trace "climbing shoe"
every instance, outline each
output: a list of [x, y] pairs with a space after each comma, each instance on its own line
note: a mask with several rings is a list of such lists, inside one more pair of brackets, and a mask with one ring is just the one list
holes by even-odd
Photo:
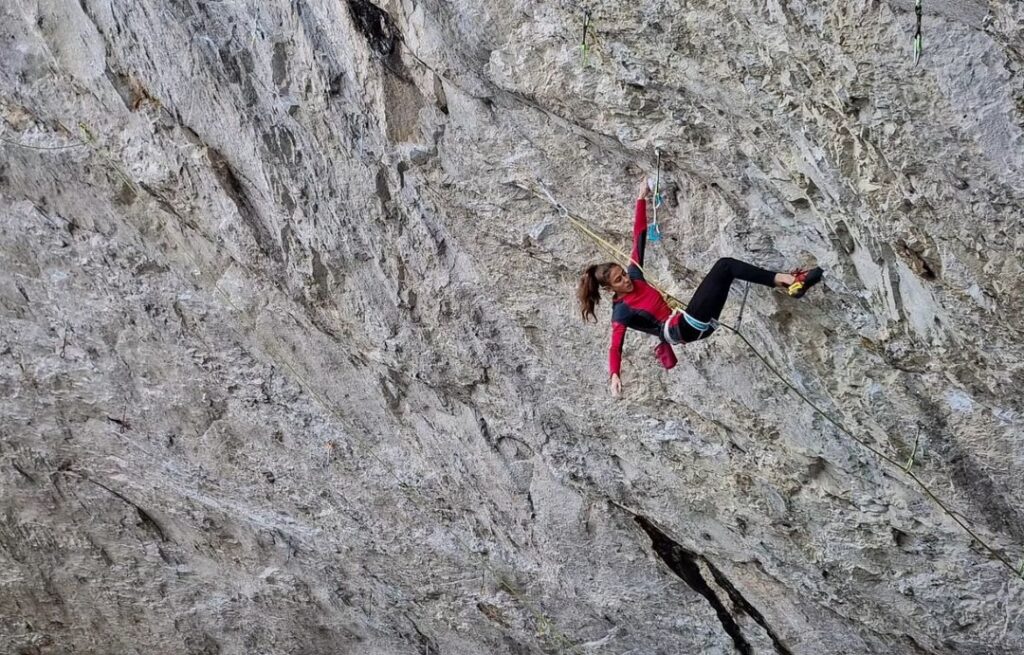
[[790, 296], [796, 298], [800, 298], [812, 287], [822, 280], [824, 270], [819, 267], [815, 267], [809, 270], [797, 269], [792, 274], [797, 280], [788, 287], [787, 291]]

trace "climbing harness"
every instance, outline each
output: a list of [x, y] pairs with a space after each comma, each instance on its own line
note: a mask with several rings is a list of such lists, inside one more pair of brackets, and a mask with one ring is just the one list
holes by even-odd
[[674, 324], [676, 315], [681, 315], [683, 320], [692, 328], [700, 333], [696, 340], [704, 339], [705, 333], [712, 332], [717, 328], [719, 324], [717, 320], [713, 319], [707, 322], [697, 319], [684, 310], [674, 309], [668, 319], [664, 322], [663, 327], [662, 335], [665, 341], [673, 345], [679, 345], [690, 342], [676, 340], [671, 337], [671, 326]]
[[649, 242], [656, 243], [661, 241], [661, 235], [657, 217], [657, 210], [661, 204], [660, 183], [661, 161], [661, 153], [660, 149], [656, 149], [657, 161], [657, 171], [653, 191], [653, 219], [651, 223], [648, 227], [648, 232], [647, 237]]
[[915, 6], [916, 24], [916, 30], [913, 43], [914, 63], [916, 66], [920, 60], [923, 50], [922, 25], [922, 0], [916, 0]]
[[587, 39], [587, 35], [591, 20], [591, 11], [588, 7], [584, 12], [584, 17], [582, 37], [581, 45], [582, 61], [584, 67], [587, 63], [588, 48]]

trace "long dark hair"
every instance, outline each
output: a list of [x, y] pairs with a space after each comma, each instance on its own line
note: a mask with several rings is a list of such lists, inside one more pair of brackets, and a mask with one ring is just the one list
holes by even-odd
[[577, 290], [577, 298], [580, 306], [581, 316], [584, 321], [591, 320], [596, 321], [595, 307], [600, 301], [600, 287], [607, 287], [611, 272], [618, 264], [610, 262], [589, 266], [581, 275]]

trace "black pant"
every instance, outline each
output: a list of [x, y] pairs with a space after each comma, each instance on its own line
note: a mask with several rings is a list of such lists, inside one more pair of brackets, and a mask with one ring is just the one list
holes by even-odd
[[[774, 287], [775, 272], [760, 268], [732, 258], [721, 258], [716, 262], [700, 284], [686, 307], [686, 312], [695, 319], [704, 322], [719, 318], [727, 299], [731, 284], [736, 279], [743, 280], [765, 286]], [[677, 321], [673, 321], [671, 337], [680, 341], [693, 341], [709, 335], [711, 331], [702, 333], [691, 326], [680, 316]]]

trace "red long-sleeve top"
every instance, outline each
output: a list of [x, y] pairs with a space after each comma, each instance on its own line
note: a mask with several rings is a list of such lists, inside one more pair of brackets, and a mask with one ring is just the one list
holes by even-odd
[[633, 292], [613, 298], [612, 325], [611, 343], [609, 353], [609, 366], [610, 374], [619, 374], [621, 366], [621, 355], [626, 329], [630, 328], [654, 335], [667, 347], [672, 347], [664, 340], [662, 328], [673, 312], [659, 292], [646, 282], [641, 268], [644, 264], [647, 227], [646, 200], [641, 198], [636, 203], [631, 260], [626, 273], [633, 282]]

